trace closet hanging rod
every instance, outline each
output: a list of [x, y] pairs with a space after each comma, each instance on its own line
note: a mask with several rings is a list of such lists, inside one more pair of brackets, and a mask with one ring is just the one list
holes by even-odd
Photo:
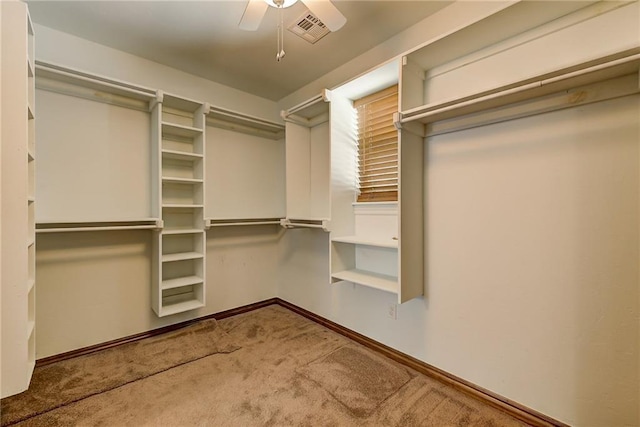
[[68, 223], [62, 222], [40, 223], [36, 224], [36, 233], [51, 233], [74, 232], [103, 231], [132, 230], [159, 230], [163, 228], [163, 221], [159, 219], [152, 219], [150, 220], [133, 220], [123, 221], [69, 222]]
[[257, 219], [206, 219], [205, 228], [215, 227], [239, 226], [260, 225], [280, 225], [282, 219], [278, 218], [261, 218]]
[[328, 221], [326, 220], [313, 220], [291, 219], [285, 219], [280, 220], [280, 225], [285, 228], [289, 229], [298, 228], [304, 228], [321, 229], [326, 232], [329, 232]]

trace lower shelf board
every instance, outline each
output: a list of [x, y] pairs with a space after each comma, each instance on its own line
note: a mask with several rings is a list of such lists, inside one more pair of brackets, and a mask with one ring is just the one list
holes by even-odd
[[185, 300], [178, 302], [174, 303], [164, 304], [164, 300], [159, 314], [158, 312], [159, 317], [171, 315], [204, 307], [204, 302], [196, 299], [191, 299], [189, 300]]
[[397, 277], [390, 276], [363, 270], [355, 269], [332, 273], [332, 278], [350, 282], [396, 294], [398, 293], [398, 281]]
[[196, 259], [200, 259], [204, 257], [203, 253], [193, 252], [183, 252], [185, 253], [180, 253], [168, 254], [162, 255], [162, 262], [171, 262], [185, 260]]
[[196, 276], [188, 276], [184, 277], [181, 277], [173, 279], [163, 280], [162, 283], [162, 290], [172, 289], [186, 286], [195, 285], [203, 283], [203, 278]]

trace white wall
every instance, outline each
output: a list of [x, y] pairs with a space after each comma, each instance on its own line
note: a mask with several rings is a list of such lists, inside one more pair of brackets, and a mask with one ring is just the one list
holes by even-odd
[[[387, 318], [388, 305], [394, 303], [397, 296], [347, 283], [329, 285], [327, 235], [286, 233], [282, 246], [280, 297], [496, 393], [572, 425], [585, 426], [637, 426], [640, 422], [640, 274], [637, 267], [640, 259], [640, 95], [618, 99], [432, 138], [426, 142], [425, 169], [425, 297], [398, 306], [398, 320]], [[482, 81], [482, 77], [457, 68], [455, 78], [469, 82]], [[637, 14], [637, 5], [626, 9]], [[550, 59], [562, 61], [562, 54]], [[457, 87], [455, 79], [446, 83]]]

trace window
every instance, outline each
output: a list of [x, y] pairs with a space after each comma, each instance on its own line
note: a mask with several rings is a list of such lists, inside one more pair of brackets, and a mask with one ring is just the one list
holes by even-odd
[[393, 114], [398, 111], [398, 85], [387, 88], [353, 102], [357, 112], [358, 130], [358, 166], [359, 188], [358, 202], [397, 201], [398, 197], [398, 133], [393, 123]]

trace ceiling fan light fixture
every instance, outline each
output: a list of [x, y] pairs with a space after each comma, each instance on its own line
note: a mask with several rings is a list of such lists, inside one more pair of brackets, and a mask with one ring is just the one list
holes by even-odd
[[264, 0], [269, 6], [277, 8], [286, 8], [291, 6], [297, 2], [297, 0]]

